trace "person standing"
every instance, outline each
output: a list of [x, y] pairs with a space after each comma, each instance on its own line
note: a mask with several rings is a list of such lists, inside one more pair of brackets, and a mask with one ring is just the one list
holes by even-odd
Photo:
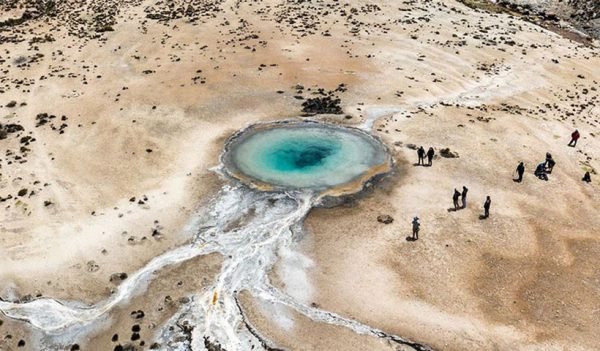
[[467, 186], [463, 186], [463, 188], [461, 196], [462, 208], [466, 208], [466, 200], [467, 196], [468, 188], [465, 187]]
[[568, 145], [568, 146], [575, 147], [579, 138], [580, 138], [580, 134], [578, 130], [576, 129], [571, 135], [571, 140]]
[[432, 164], [432, 160], [435, 154], [433, 147], [430, 147], [427, 152], [428, 165], [431, 166]]
[[546, 154], [546, 159], [545, 163], [546, 167], [546, 171], [548, 174], [552, 173], [553, 167], [555, 166], [555, 162], [551, 154], [549, 153]]
[[418, 165], [425, 165], [424, 156], [425, 158], [425, 151], [422, 145], [417, 151], [418, 155]]
[[415, 216], [413, 219], [412, 224], [412, 239], [416, 241], [417, 239], [418, 241], [418, 236], [420, 227], [419, 218]]
[[584, 178], [583, 176], [582, 181], [589, 183], [591, 182], [591, 176], [589, 171], [588, 171], [584, 174]]
[[454, 208], [456, 212], [459, 208], [459, 203], [458, 201], [461, 194], [457, 189], [454, 189], [454, 193], [453, 198]]
[[491, 204], [491, 200], [490, 196], [487, 196], [484, 205], [484, 218], [488, 218], [489, 216], [489, 211]]
[[516, 181], [520, 183], [521, 181], [522, 183], [523, 175], [525, 171], [524, 163], [522, 162], [520, 162], [516, 170], [518, 177]]

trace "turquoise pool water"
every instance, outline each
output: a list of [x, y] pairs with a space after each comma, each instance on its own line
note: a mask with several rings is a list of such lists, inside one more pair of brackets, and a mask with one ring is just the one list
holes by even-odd
[[386, 162], [387, 154], [382, 144], [363, 132], [357, 130], [314, 123], [299, 123], [291, 125], [283, 124], [264, 129], [250, 131], [233, 140], [229, 148], [229, 158], [231, 165], [246, 176], [264, 183], [290, 188], [324, 188], [337, 186], [351, 181], [367, 172], [373, 167]]

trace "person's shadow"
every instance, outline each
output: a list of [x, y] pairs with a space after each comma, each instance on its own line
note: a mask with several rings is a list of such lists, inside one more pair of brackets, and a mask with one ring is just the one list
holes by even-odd
[[447, 211], [450, 212], [457, 212], [457, 211], [462, 208], [460, 208], [450, 207], [452, 208], [448, 208]]
[[488, 216], [482, 215], [480, 215], [479, 218], [479, 220], [484, 220], [488, 218]]
[[416, 239], [411, 236], [407, 236], [406, 239], [406, 241], [411, 242], [417, 241], [419, 239]]

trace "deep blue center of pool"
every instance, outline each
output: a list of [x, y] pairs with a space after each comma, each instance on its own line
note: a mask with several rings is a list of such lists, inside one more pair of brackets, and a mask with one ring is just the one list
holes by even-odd
[[283, 144], [275, 146], [274, 150], [266, 155], [268, 164], [274, 169], [281, 171], [308, 171], [312, 168], [321, 166], [325, 163], [327, 158], [335, 153], [339, 147], [333, 143], [324, 141], [308, 142], [291, 141]]

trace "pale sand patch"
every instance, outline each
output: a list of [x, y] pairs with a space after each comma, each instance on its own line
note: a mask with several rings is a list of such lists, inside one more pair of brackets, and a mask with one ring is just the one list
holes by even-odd
[[[388, 350], [403, 351], [412, 349], [399, 345], [392, 344], [370, 336], [358, 335], [351, 331], [342, 327], [329, 325], [315, 322], [282, 305], [274, 305], [252, 297], [249, 293], [244, 293], [239, 297], [242, 307], [251, 326], [257, 330], [263, 338], [273, 343], [272, 347], [297, 350]], [[282, 315], [286, 318], [287, 322], [281, 323]]]

